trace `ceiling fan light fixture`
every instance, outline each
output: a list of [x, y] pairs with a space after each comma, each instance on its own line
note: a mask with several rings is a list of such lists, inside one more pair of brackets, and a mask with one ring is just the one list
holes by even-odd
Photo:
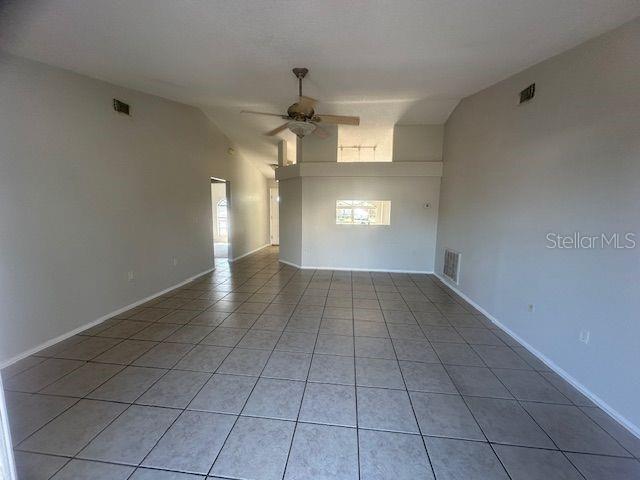
[[316, 125], [312, 123], [303, 121], [295, 121], [295, 120], [288, 123], [288, 129], [300, 138], [302, 138], [307, 135], [311, 133], [316, 129]]
[[[279, 117], [287, 121], [287, 122], [274, 129], [267, 132], [264, 135], [272, 137], [287, 129], [294, 133], [298, 138], [302, 138], [314, 132], [321, 139], [329, 138], [330, 134], [322, 128], [322, 125], [359, 125], [360, 121], [359, 117], [354, 116], [332, 115], [322, 115], [316, 114], [315, 107], [318, 102], [318, 100], [302, 95], [302, 81], [308, 73], [308, 68], [294, 68], [293, 71], [298, 80], [298, 101], [287, 108], [286, 115], [271, 113], [241, 110], [242, 113]], [[316, 125], [316, 121], [320, 123], [320, 126]]]

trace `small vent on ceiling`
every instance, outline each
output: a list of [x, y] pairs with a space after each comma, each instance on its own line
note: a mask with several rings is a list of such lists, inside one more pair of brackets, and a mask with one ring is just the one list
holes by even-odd
[[459, 274], [461, 254], [452, 250], [445, 249], [444, 257], [444, 261], [443, 272], [444, 276], [448, 278], [456, 284], [458, 284], [459, 278]]
[[519, 97], [519, 104], [521, 104], [529, 101], [533, 99], [535, 95], [535, 83], [533, 83], [520, 92]]
[[129, 116], [131, 115], [130, 110], [130, 105], [119, 100], [114, 98], [113, 101], [113, 107], [116, 112]]

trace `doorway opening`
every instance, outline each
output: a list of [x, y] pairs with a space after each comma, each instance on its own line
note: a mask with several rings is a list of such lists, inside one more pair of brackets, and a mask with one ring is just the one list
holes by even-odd
[[227, 180], [211, 177], [211, 184], [212, 216], [213, 242], [213, 248], [214, 258], [231, 258], [230, 231], [230, 184]]
[[270, 187], [270, 241], [271, 245], [279, 245], [279, 202], [280, 200], [278, 187]]

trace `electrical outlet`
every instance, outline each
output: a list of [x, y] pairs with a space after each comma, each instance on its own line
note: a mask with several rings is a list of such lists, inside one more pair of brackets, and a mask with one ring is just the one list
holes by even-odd
[[172, 262], [173, 266], [177, 266], [179, 262], [178, 263], [178, 259], [177, 257], [173, 257]]
[[128, 281], [131, 282], [135, 279], [134, 271], [129, 271], [127, 274]]
[[535, 311], [535, 307], [534, 304], [529, 304], [527, 308], [528, 310], [528, 312], [533, 313]]
[[581, 330], [579, 335], [579, 339], [580, 341], [581, 342], [588, 345], [590, 341], [590, 331], [588, 330]]

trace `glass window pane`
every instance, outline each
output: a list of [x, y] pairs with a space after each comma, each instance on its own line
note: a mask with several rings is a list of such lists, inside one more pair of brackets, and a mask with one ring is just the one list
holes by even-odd
[[341, 225], [390, 225], [390, 218], [391, 202], [379, 200], [336, 200], [336, 224]]

